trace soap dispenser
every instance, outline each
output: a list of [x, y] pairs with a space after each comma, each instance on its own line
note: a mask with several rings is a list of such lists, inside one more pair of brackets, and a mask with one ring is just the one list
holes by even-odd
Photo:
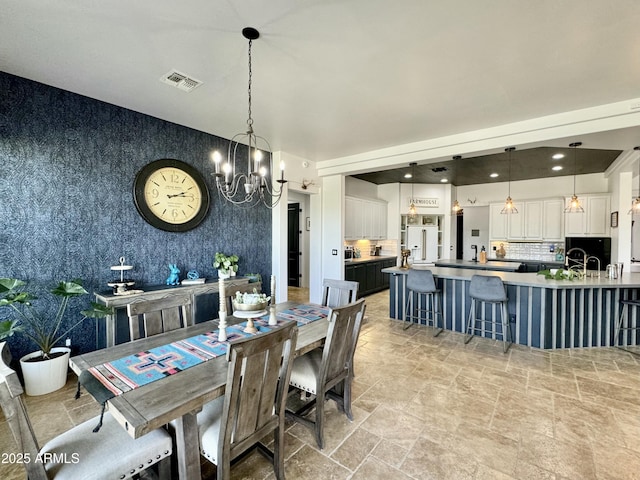
[[486, 250], [484, 246], [482, 246], [479, 255], [479, 262], [482, 263], [486, 263], [487, 261], [487, 254]]

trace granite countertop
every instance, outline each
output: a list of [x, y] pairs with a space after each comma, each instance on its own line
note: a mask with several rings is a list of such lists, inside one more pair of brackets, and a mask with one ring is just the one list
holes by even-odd
[[438, 267], [465, 268], [481, 270], [507, 271], [514, 272], [520, 268], [521, 264], [514, 261], [508, 262], [489, 260], [485, 263], [475, 262], [467, 260], [440, 260], [435, 262], [435, 266]]
[[[589, 277], [581, 279], [569, 280], [555, 280], [547, 279], [542, 275], [535, 273], [523, 273], [499, 271], [495, 271], [493, 274], [500, 277], [505, 284], [527, 286], [542, 288], [557, 289], [562, 289], [573, 288], [577, 289], [594, 288], [640, 288], [640, 273], [624, 273], [617, 279], [606, 278], [603, 271], [600, 277], [595, 278]], [[423, 267], [417, 266], [417, 269], [430, 269], [436, 277], [461, 280], [470, 280], [472, 276], [478, 274], [478, 270], [465, 268], [433, 267]], [[382, 268], [382, 272], [397, 275], [407, 275], [409, 269], [397, 267]]]
[[389, 259], [397, 259], [397, 256], [386, 256], [383, 255], [379, 256], [372, 256], [350, 259], [351, 260], [345, 259], [343, 264], [347, 265], [363, 263], [375, 262], [377, 261]]

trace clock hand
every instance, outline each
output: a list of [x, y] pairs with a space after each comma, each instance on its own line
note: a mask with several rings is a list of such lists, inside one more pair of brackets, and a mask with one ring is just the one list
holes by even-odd
[[168, 199], [169, 198], [180, 197], [184, 197], [186, 194], [186, 192], [182, 192], [178, 194], [167, 194]]

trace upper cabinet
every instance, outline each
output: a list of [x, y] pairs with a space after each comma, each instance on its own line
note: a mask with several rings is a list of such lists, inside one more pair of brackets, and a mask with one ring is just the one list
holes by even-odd
[[360, 239], [379, 240], [387, 238], [387, 203], [383, 201], [379, 200], [345, 196], [345, 240], [356, 240]]
[[563, 200], [559, 199], [533, 200], [514, 202], [519, 213], [502, 214], [503, 203], [490, 204], [490, 240], [563, 240], [563, 218], [562, 220]]
[[[610, 194], [591, 194], [589, 195], [580, 195], [579, 199], [584, 210], [584, 213], [567, 213], [564, 215], [565, 227], [565, 236], [610, 236]], [[570, 202], [570, 198], [566, 198], [566, 203]]]

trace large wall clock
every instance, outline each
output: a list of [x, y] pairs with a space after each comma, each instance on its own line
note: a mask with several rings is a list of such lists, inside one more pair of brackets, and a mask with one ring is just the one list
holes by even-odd
[[137, 208], [142, 217], [150, 224], [159, 229], [172, 232], [183, 232], [194, 228], [203, 221], [209, 209], [210, 199], [207, 187], [201, 174], [189, 164], [176, 159], [160, 159], [152, 162], [145, 166], [137, 173], [134, 183], [134, 200]]

